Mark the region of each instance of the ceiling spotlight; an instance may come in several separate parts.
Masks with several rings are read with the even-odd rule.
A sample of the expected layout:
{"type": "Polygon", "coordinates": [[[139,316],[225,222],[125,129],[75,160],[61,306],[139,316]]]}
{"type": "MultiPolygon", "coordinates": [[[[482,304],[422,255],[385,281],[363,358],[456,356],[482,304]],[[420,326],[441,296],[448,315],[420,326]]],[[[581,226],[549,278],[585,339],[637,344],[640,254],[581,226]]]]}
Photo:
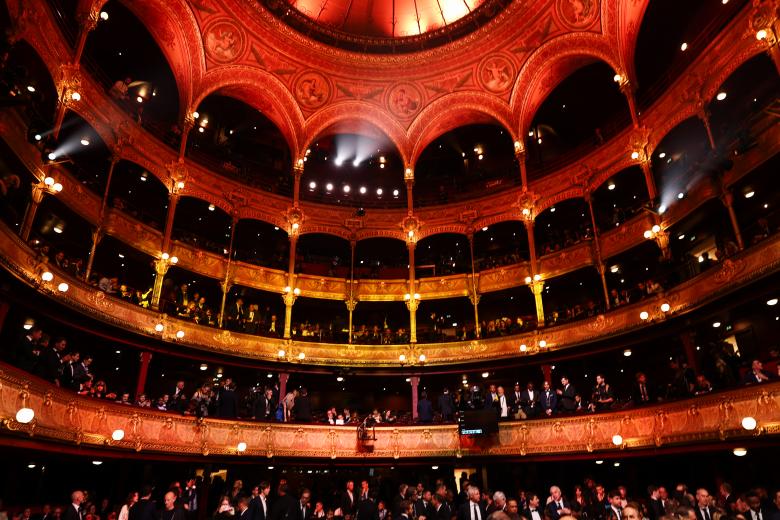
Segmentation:
{"type": "Polygon", "coordinates": [[[719,101],[726,99],[727,95],[727,93],[723,91],[722,91],[717,94],[716,99],[719,101]]]}
{"type": "Polygon", "coordinates": [[[778,301],[778,298],[774,298],[767,300],[766,304],[769,306],[773,306],[777,305],[778,301]]]}
{"type": "Polygon", "coordinates": [[[721,326],[721,322],[717,321],[712,324],[713,328],[719,328],[721,326]]]}
{"type": "Polygon", "coordinates": [[[208,209],[210,211],[215,211],[215,205],[213,204],[209,204],[208,209]]]}
{"type": "Polygon", "coordinates": [[[63,282],[58,285],[58,291],[64,293],[68,291],[69,290],[69,286],[67,283],[63,282]]]}
{"type": "Polygon", "coordinates": [[[331,191],[333,190],[333,184],[331,183],[327,183],[326,186],[326,190],[330,192],[331,191]]]}
{"type": "Polygon", "coordinates": [[[100,19],[104,21],[107,21],[109,17],[108,13],[105,11],[101,11],[100,14],[100,19]]]}
{"type": "Polygon", "coordinates": [[[185,336],[185,332],[182,330],[178,330],[176,333],[176,337],[179,339],[181,339],[185,336]]]}
{"type": "Polygon", "coordinates": [[[750,416],[747,416],[742,419],[741,424],[744,429],[748,431],[752,431],[756,429],[757,425],[757,423],[756,419],[750,416]]]}
{"type": "Polygon", "coordinates": [[[365,186],[361,186],[359,189],[360,194],[366,194],[367,192],[367,188],[365,186]]]}
{"type": "Polygon", "coordinates": [[[683,42],[680,47],[681,51],[683,51],[683,52],[687,50],[688,46],[687,42],[683,42]]]}
{"type": "Polygon", "coordinates": [[[666,153],[665,152],[661,152],[658,157],[662,159],[666,157],[666,153]]]}
{"type": "Polygon", "coordinates": [[[31,408],[23,407],[18,410],[15,417],[17,422],[23,424],[27,424],[31,422],[34,418],[35,414],[31,408]]]}
{"type": "Polygon", "coordinates": [[[617,434],[612,437],[612,442],[614,445],[619,446],[623,444],[623,437],[619,434],[617,434]]]}
{"type": "Polygon", "coordinates": [[[746,199],[748,199],[752,198],[755,194],[756,193],[752,190],[751,190],[747,192],[746,191],[745,195],[744,195],[746,199]]]}
{"type": "Polygon", "coordinates": [[[349,185],[344,185],[343,188],[344,193],[349,193],[351,189],[349,185]]]}
{"type": "Polygon", "coordinates": [[[336,380],[338,381],[336,382],[342,382],[344,381],[344,377],[342,376],[337,376],[336,380]]]}
{"type": "Polygon", "coordinates": [[[111,436],[113,440],[118,442],[119,441],[123,440],[125,434],[124,430],[120,429],[117,429],[112,432],[111,436]]]}
{"type": "Polygon", "coordinates": [[[623,351],[624,358],[625,357],[630,357],[632,355],[632,351],[629,349],[627,349],[623,351]]]}
{"type": "Polygon", "coordinates": [[[380,188],[377,188],[376,192],[377,196],[382,196],[383,192],[383,190],[380,186],[380,188]]]}
{"type": "Polygon", "coordinates": [[[614,190],[616,186],[614,183],[615,182],[610,182],[607,187],[610,191],[614,190]]]}
{"type": "Polygon", "coordinates": [[[744,457],[747,453],[747,449],[743,447],[738,447],[733,449],[733,454],[738,457],[744,457]]]}

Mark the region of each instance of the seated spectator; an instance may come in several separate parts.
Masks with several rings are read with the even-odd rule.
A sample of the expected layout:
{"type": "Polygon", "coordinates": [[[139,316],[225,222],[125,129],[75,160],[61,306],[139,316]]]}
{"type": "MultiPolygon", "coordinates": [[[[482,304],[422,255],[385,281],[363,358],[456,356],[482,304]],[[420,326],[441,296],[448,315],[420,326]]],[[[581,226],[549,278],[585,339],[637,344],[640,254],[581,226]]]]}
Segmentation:
{"type": "Polygon", "coordinates": [[[758,359],[754,359],[751,364],[751,368],[745,375],[742,382],[747,385],[752,384],[756,384],[768,382],[776,378],[773,374],[764,371],[762,362],[758,359]]]}
{"type": "Polygon", "coordinates": [[[114,98],[118,100],[128,100],[128,90],[129,86],[132,81],[131,78],[128,77],[123,80],[116,81],[110,89],[109,94],[114,98]]]}

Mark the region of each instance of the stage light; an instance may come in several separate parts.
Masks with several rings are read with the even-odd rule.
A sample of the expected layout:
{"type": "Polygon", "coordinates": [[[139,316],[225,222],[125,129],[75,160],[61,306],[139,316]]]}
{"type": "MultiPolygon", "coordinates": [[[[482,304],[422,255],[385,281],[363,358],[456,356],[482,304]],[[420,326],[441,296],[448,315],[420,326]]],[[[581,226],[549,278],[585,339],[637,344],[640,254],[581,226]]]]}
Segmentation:
{"type": "Polygon", "coordinates": [[[553,213],[557,210],[556,209],[554,206],[550,208],[550,212],[553,213]]]}
{"type": "Polygon", "coordinates": [[[358,167],[360,163],[360,161],[356,159],[356,160],[353,161],[352,164],[354,167],[358,167]]]}
{"type": "Polygon", "coordinates": [[[179,339],[181,339],[185,336],[185,332],[182,330],[178,330],[176,333],[176,337],[179,339]]]}
{"type": "Polygon", "coordinates": [[[27,319],[23,326],[24,331],[25,330],[30,330],[34,325],[34,320],[30,319],[27,319]]]}
{"type": "Polygon", "coordinates": [[[542,139],[540,136],[537,140],[538,145],[539,144],[542,144],[542,139]]]}
{"type": "Polygon", "coordinates": [[[604,461],[602,460],[597,460],[596,459],[595,464],[600,465],[602,465],[604,461]]]}
{"type": "Polygon", "coordinates": [[[662,230],[661,229],[660,225],[656,224],[657,225],[653,225],[651,229],[653,233],[658,233],[662,230]]]}
{"type": "Polygon", "coordinates": [[[747,416],[742,419],[741,424],[744,429],[748,431],[752,431],[756,429],[757,425],[757,422],[755,418],[748,416],[747,416]]]}
{"type": "Polygon", "coordinates": [[[610,272],[613,273],[618,273],[619,271],[619,267],[618,265],[614,265],[610,267],[610,272]]]}
{"type": "Polygon", "coordinates": [[[722,91],[717,94],[716,99],[719,101],[726,99],[727,95],[728,94],[724,91],[722,91]]]}
{"type": "Polygon", "coordinates": [[[58,285],[58,291],[64,293],[68,291],[69,290],[69,286],[67,283],[63,282],[58,285]]]}
{"type": "Polygon", "coordinates": [[[167,252],[163,252],[165,253],[162,253],[161,257],[163,260],[167,260],[171,257],[170,256],[167,252]]]}
{"type": "Polygon", "coordinates": [[[113,440],[118,442],[119,441],[123,440],[125,434],[124,430],[120,429],[117,429],[112,432],[111,436],[113,440]]]}
{"type": "Polygon", "coordinates": [[[42,273],[41,278],[44,282],[48,282],[52,281],[54,277],[52,273],[48,271],[46,271],[42,273]]]}
{"type": "Polygon", "coordinates": [[[61,228],[60,224],[56,224],[52,229],[56,234],[61,234],[63,231],[62,226],[61,228]]]}
{"type": "Polygon", "coordinates": [[[192,114],[192,115],[194,119],[198,119],[200,116],[199,112],[198,111],[194,111],[192,114]]]}
{"type": "Polygon", "coordinates": [[[31,408],[23,407],[18,410],[15,417],[17,422],[23,424],[27,424],[31,422],[34,418],[35,414],[31,408]]]}
{"type": "Polygon", "coordinates": [[[177,184],[177,188],[180,190],[184,188],[185,187],[185,183],[183,181],[179,181],[177,184]]]}

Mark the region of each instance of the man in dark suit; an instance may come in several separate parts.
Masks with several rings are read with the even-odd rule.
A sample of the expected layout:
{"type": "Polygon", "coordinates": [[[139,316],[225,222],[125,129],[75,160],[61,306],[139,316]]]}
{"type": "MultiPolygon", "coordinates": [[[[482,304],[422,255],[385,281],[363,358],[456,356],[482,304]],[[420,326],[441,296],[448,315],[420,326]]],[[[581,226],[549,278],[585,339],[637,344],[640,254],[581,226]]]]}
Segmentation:
{"type": "Polygon", "coordinates": [[[362,492],[358,502],[356,513],[356,520],[379,520],[379,516],[376,499],[368,493],[367,481],[364,489],[365,493],[362,492]]]}
{"type": "Polygon", "coordinates": [[[237,509],[236,520],[251,520],[252,516],[252,512],[250,509],[250,498],[243,495],[238,501],[237,509]]]}
{"type": "Polygon", "coordinates": [[[447,422],[452,421],[454,414],[455,409],[455,405],[454,400],[452,394],[450,394],[449,389],[445,387],[442,394],[438,398],[438,406],[441,413],[443,422],[447,422]]]}
{"type": "Polygon", "coordinates": [[[296,422],[312,422],[311,401],[306,388],[301,388],[299,395],[295,398],[293,410],[296,422]]]}
{"type": "Polygon", "coordinates": [[[552,390],[549,381],[543,381],[543,389],[540,396],[540,405],[545,416],[550,416],[557,411],[557,398],[556,393],[552,390]]]}
{"type": "MultiPolygon", "coordinates": [[[[172,491],[168,491],[164,496],[164,507],[159,517],[162,520],[186,520],[186,514],[183,508],[176,504],[177,495],[172,491]]],[[[247,520],[246,518],[241,520],[247,520]]]]}
{"type": "Polygon", "coordinates": [[[32,373],[38,360],[38,354],[39,350],[38,343],[43,335],[42,329],[36,326],[31,328],[27,334],[20,339],[15,352],[16,363],[19,368],[32,373]]]}
{"type": "Polygon", "coordinates": [[[609,520],[623,520],[622,516],[622,498],[621,494],[619,490],[616,489],[609,492],[608,496],[609,504],[607,508],[606,518],[609,520]]]}
{"type": "Polygon", "coordinates": [[[61,516],[61,520],[83,520],[84,514],[81,506],[84,500],[84,492],[76,490],[71,495],[71,505],[65,507],[61,516]]]}
{"type": "Polygon", "coordinates": [[[270,510],[269,516],[269,520],[297,520],[298,515],[296,501],[289,493],[288,483],[282,481],[277,488],[277,497],[270,510]]]}
{"type": "Polygon", "coordinates": [[[217,408],[218,416],[224,418],[235,418],[238,414],[238,403],[236,395],[236,387],[231,378],[225,378],[224,382],[218,387],[217,402],[217,408]]]}
{"type": "Polygon", "coordinates": [[[401,520],[408,520],[411,518],[412,510],[412,502],[404,500],[399,503],[399,515],[397,516],[394,515],[393,518],[397,518],[401,520]]]}
{"type": "Polygon", "coordinates": [[[761,499],[757,492],[753,491],[749,491],[745,496],[746,502],[749,508],[745,514],[746,520],[768,520],[770,513],[762,505],[761,499]]]}
{"type": "Polygon", "coordinates": [[[270,483],[266,481],[262,481],[256,488],[256,493],[253,491],[251,500],[249,505],[251,512],[251,520],[266,520],[269,515],[269,505],[268,498],[270,494],[270,483]]]}
{"type": "Polygon", "coordinates": [[[487,514],[480,500],[481,496],[479,488],[472,485],[468,489],[468,501],[460,506],[457,513],[457,520],[487,520],[487,514]]]}
{"type": "Polygon", "coordinates": [[[562,496],[562,492],[558,486],[552,486],[550,489],[551,501],[547,504],[545,512],[548,517],[552,520],[559,520],[561,516],[566,516],[571,515],[571,505],[569,501],[562,496]]]}
{"type": "Polygon", "coordinates": [[[714,516],[713,516],[716,511],[712,504],[712,499],[705,487],[697,489],[695,498],[696,504],[694,508],[694,511],[698,520],[713,520],[714,516]]]}
{"type": "Polygon", "coordinates": [[[768,382],[777,378],[772,374],[764,371],[762,362],[757,359],[752,361],[750,370],[745,375],[742,381],[744,385],[757,384],[768,382]]]}
{"type": "Polygon", "coordinates": [[[559,395],[562,411],[571,413],[577,410],[576,396],[576,389],[569,381],[568,377],[564,376],[561,379],[562,389],[559,389],[555,392],[559,395]]]}
{"type": "Polygon", "coordinates": [[[239,297],[236,301],[225,310],[226,324],[228,329],[237,331],[242,330],[245,318],[246,318],[246,308],[245,310],[243,299],[239,297]]]}
{"type": "Polygon", "coordinates": [[[146,485],[141,490],[139,494],[140,498],[136,505],[130,509],[129,520],[157,520],[157,516],[156,503],[151,497],[153,491],[151,486],[146,485]]]}
{"type": "Polygon", "coordinates": [[[544,511],[540,507],[540,499],[538,495],[531,493],[528,498],[528,507],[524,511],[523,515],[526,520],[543,520],[544,516],[544,511]]]}
{"type": "Polygon", "coordinates": [[[484,403],[484,409],[492,409],[496,410],[498,408],[498,404],[499,398],[496,386],[495,384],[490,384],[488,390],[485,396],[484,403]]]}
{"type": "Polygon", "coordinates": [[[38,363],[36,369],[36,374],[41,377],[61,387],[61,379],[62,361],[61,357],[66,347],[66,340],[60,337],[56,339],[52,345],[41,349],[39,355],[38,363]]]}
{"type": "Polygon", "coordinates": [[[660,494],[657,486],[651,484],[648,488],[649,499],[647,511],[649,520],[656,520],[665,515],[664,507],[660,498],[660,494]]]}
{"type": "Polygon", "coordinates": [[[451,511],[449,506],[446,501],[446,499],[438,494],[434,494],[431,499],[431,503],[433,507],[434,511],[434,516],[428,520],[451,520],[451,511]]]}
{"type": "Polygon", "coordinates": [[[182,413],[186,410],[189,403],[184,391],[185,389],[185,382],[181,380],[176,382],[177,383],[174,389],[170,394],[168,410],[182,413]]]}
{"type": "Polygon", "coordinates": [[[258,420],[270,421],[274,419],[274,415],[276,410],[276,402],[273,397],[273,389],[267,389],[264,394],[257,398],[253,406],[253,411],[252,418],[258,420]]]}
{"type": "Polygon", "coordinates": [[[393,499],[391,512],[393,518],[398,518],[401,513],[401,503],[406,500],[406,494],[408,489],[408,485],[404,483],[399,485],[398,494],[395,495],[393,499]]]}
{"type": "Polygon", "coordinates": [[[642,372],[638,372],[635,377],[636,380],[632,388],[631,394],[633,406],[640,406],[649,404],[655,401],[655,396],[647,382],[647,376],[642,372]]]}
{"type": "Polygon", "coordinates": [[[427,394],[424,390],[420,395],[420,399],[418,400],[417,407],[418,420],[422,423],[428,423],[432,422],[433,418],[433,409],[432,405],[430,401],[427,397],[427,394]]]}
{"type": "Polygon", "coordinates": [[[345,490],[342,494],[340,502],[340,506],[342,510],[343,516],[349,515],[354,517],[355,512],[357,504],[355,495],[354,490],[354,481],[350,480],[346,481],[345,490]]]}
{"type": "Polygon", "coordinates": [[[533,418],[538,414],[540,409],[539,398],[539,392],[535,390],[534,386],[532,382],[528,382],[525,390],[521,394],[521,407],[527,418],[533,418]]]}
{"type": "Polygon", "coordinates": [[[510,395],[509,393],[509,398],[513,413],[516,417],[518,413],[522,411],[522,392],[521,388],[519,384],[515,384],[513,391],[510,395]]]}
{"type": "Polygon", "coordinates": [[[312,511],[311,504],[310,506],[311,493],[309,489],[305,488],[301,492],[300,498],[297,506],[298,508],[298,513],[297,520],[307,520],[310,518],[312,511]]]}
{"type": "Polygon", "coordinates": [[[436,512],[433,506],[432,501],[432,495],[430,490],[425,490],[422,495],[415,504],[414,508],[415,516],[418,517],[423,516],[427,519],[432,519],[436,512]]]}

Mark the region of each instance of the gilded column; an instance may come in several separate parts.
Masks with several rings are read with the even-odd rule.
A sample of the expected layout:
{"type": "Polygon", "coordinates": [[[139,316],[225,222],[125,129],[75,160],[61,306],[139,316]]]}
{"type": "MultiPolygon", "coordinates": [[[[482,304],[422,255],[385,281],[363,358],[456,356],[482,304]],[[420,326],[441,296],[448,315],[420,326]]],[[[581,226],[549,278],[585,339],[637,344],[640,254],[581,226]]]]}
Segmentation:
{"type": "Polygon", "coordinates": [[[348,293],[346,301],[345,301],[348,312],[348,343],[351,344],[353,340],[353,313],[357,304],[354,293],[354,270],[355,260],[356,240],[353,238],[350,242],[351,254],[350,271],[350,275],[348,293]]]}
{"type": "Polygon", "coordinates": [[[44,183],[33,183],[32,188],[31,199],[26,209],[22,226],[20,232],[20,238],[26,243],[29,239],[31,231],[39,206],[43,199],[44,194],[49,190],[44,183]]]}
{"type": "Polygon", "coordinates": [[[288,284],[283,295],[283,299],[285,306],[285,315],[284,332],[283,336],[286,340],[291,338],[291,330],[292,308],[298,295],[300,294],[300,290],[295,285],[295,261],[298,235],[296,227],[296,232],[289,235],[290,247],[290,253],[288,265],[288,276],[287,280],[288,284]]]}
{"type": "Polygon", "coordinates": [[[588,190],[585,195],[585,199],[588,205],[593,233],[593,247],[594,263],[600,276],[605,302],[605,307],[608,311],[610,308],[610,303],[608,287],[606,282],[605,273],[605,267],[603,261],[600,245],[600,233],[596,224],[595,215],[592,204],[591,194],[588,190]]]}
{"type": "Polygon", "coordinates": [[[409,259],[409,281],[408,292],[405,296],[405,303],[410,315],[410,343],[417,343],[416,318],[416,312],[419,305],[419,295],[416,291],[415,268],[415,254],[416,242],[412,240],[407,240],[407,244],[409,259]]]}
{"type": "MultiPolygon", "coordinates": [[[[152,293],[151,306],[154,309],[159,309],[159,306],[164,278],[171,264],[175,264],[174,257],[169,257],[169,251],[174,220],[177,205],[180,197],[176,189],[172,189],[169,193],[169,200],[165,227],[161,247],[161,257],[154,262],[155,270],[155,280],[152,293]]],[[[178,185],[183,186],[183,184],[178,185]]]]}
{"type": "Polygon", "coordinates": [[[418,393],[419,383],[420,379],[419,376],[412,376],[410,379],[410,383],[412,395],[412,416],[415,421],[418,417],[417,406],[419,394],[418,393]]]}
{"type": "Polygon", "coordinates": [[[531,289],[534,296],[536,310],[537,320],[537,327],[544,327],[545,323],[545,317],[542,298],[542,293],[544,286],[544,281],[540,280],[532,280],[529,284],[530,289],[531,289]]]}
{"type": "Polygon", "coordinates": [[[523,190],[527,190],[528,186],[527,176],[526,159],[527,154],[522,142],[518,140],[514,142],[514,149],[515,157],[518,162],[522,185],[523,190]]]}
{"type": "Polygon", "coordinates": [[[234,215],[231,224],[231,230],[225,276],[221,284],[222,292],[222,296],[218,324],[219,328],[222,328],[224,323],[224,313],[225,311],[227,294],[232,286],[232,263],[234,244],[235,232],[238,220],[237,216],[234,215]]]}
{"type": "Polygon", "coordinates": [[[649,200],[654,201],[657,197],[657,191],[649,158],[645,159],[640,162],[640,166],[643,172],[648,192],[649,200]]]}
{"type": "Polygon", "coordinates": [[[80,27],[79,35],[73,60],[74,65],[79,63],[83,53],[88,35],[95,29],[100,18],[100,11],[107,0],[97,0],[92,2],[87,11],[81,13],[77,16],[80,27]]]}
{"type": "Polygon", "coordinates": [[[476,276],[473,239],[474,239],[473,231],[468,234],[469,248],[470,248],[471,268],[472,273],[471,280],[471,294],[469,295],[469,299],[473,306],[475,323],[475,336],[478,340],[481,336],[480,324],[478,310],[478,305],[480,300],[480,296],[478,292],[478,282],[476,276]]]}
{"type": "Polygon", "coordinates": [[[185,114],[184,119],[182,122],[182,129],[178,159],[181,161],[184,159],[189,135],[195,124],[195,112],[191,111],[185,114]]]}
{"type": "Polygon", "coordinates": [[[112,157],[110,164],[105,188],[98,217],[97,227],[92,234],[92,242],[85,272],[85,280],[89,281],[93,267],[96,249],[102,238],[103,234],[103,230],[108,199],[115,166],[120,159],[118,154],[114,153],[112,157]]]}

